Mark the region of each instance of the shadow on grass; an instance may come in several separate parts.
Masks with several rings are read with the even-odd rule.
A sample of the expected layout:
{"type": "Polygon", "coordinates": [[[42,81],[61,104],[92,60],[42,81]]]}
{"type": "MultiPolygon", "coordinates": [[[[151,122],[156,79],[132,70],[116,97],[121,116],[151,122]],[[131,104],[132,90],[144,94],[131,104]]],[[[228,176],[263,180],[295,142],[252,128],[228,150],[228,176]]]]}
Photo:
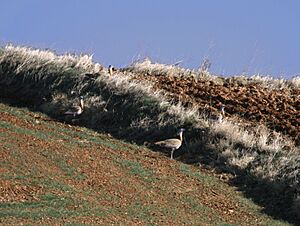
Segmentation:
{"type": "MultiPolygon", "coordinates": [[[[191,148],[185,144],[178,150],[174,154],[175,159],[180,156],[179,161],[189,164],[194,164],[199,163],[208,167],[212,167],[221,173],[230,173],[236,175],[229,183],[235,186],[249,198],[259,205],[263,207],[263,212],[278,220],[283,220],[296,225],[300,220],[291,210],[292,202],[296,193],[294,189],[289,187],[282,182],[271,181],[259,178],[253,175],[247,170],[241,170],[236,167],[226,164],[225,160],[219,159],[218,154],[211,146],[211,140],[218,140],[218,137],[208,140],[205,135],[208,131],[193,128],[191,124],[180,125],[187,130],[184,135],[187,140],[196,142],[195,147],[191,148]],[[199,134],[204,134],[200,138],[199,134]]],[[[83,126],[99,132],[110,133],[113,137],[142,145],[146,143],[150,144],[154,141],[173,137],[176,133],[179,125],[173,120],[171,115],[164,115],[168,122],[163,126],[159,125],[158,120],[155,115],[159,115],[159,109],[154,107],[150,99],[148,104],[144,102],[140,102],[135,100],[131,100],[132,96],[126,96],[115,96],[113,101],[109,102],[106,106],[109,111],[99,113],[96,118],[92,114],[100,109],[90,109],[83,113],[80,119],[76,121],[76,125],[83,126]],[[143,128],[136,128],[132,126],[133,122],[138,119],[141,120],[148,117],[153,119],[150,126],[143,128]],[[130,105],[126,103],[132,101],[130,105]]],[[[6,92],[4,87],[0,92],[1,102],[15,107],[26,107],[33,111],[46,113],[41,110],[43,103],[33,101],[27,102],[28,99],[11,93],[6,92]]],[[[56,113],[45,111],[54,120],[65,122],[65,118],[56,113]]],[[[107,100],[111,98],[111,94],[103,88],[102,95],[107,100]]],[[[148,147],[156,152],[161,150],[150,145],[148,147]]]]}
{"type": "Polygon", "coordinates": [[[282,181],[272,181],[258,177],[246,169],[244,170],[232,165],[226,164],[226,160],[219,157],[217,152],[204,140],[202,141],[201,148],[198,152],[190,153],[184,158],[183,162],[188,164],[195,163],[203,165],[209,168],[213,168],[217,173],[227,173],[235,176],[227,182],[231,185],[237,187],[239,191],[243,192],[246,198],[250,199],[263,208],[262,212],[277,220],[283,220],[299,226],[300,218],[292,209],[293,202],[298,191],[296,187],[290,187],[288,182],[282,181]]]}

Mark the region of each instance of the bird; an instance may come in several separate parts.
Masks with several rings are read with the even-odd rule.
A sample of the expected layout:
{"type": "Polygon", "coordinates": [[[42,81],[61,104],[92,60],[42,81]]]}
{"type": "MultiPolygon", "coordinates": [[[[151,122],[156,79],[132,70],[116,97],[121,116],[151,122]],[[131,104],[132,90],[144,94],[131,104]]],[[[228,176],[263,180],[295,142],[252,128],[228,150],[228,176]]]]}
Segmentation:
{"type": "Polygon", "coordinates": [[[183,61],[184,60],[181,60],[176,62],[171,66],[176,66],[180,65],[183,61]]]}
{"type": "Polygon", "coordinates": [[[115,68],[111,65],[110,64],[108,68],[108,72],[111,76],[115,70],[115,68]]]}
{"type": "Polygon", "coordinates": [[[222,104],[220,109],[221,111],[219,114],[219,118],[218,119],[219,123],[221,123],[225,117],[225,105],[222,104]]]}
{"type": "Polygon", "coordinates": [[[84,110],[84,103],[83,96],[80,96],[80,102],[78,106],[74,106],[70,108],[70,109],[65,112],[64,111],[64,115],[72,115],[74,117],[78,116],[82,114],[84,110]]]}
{"type": "Polygon", "coordinates": [[[167,148],[171,149],[171,159],[173,159],[173,155],[174,151],[180,148],[182,144],[183,138],[183,132],[186,130],[182,128],[179,131],[179,139],[175,138],[173,138],[161,141],[155,142],[155,146],[156,145],[167,148]]]}

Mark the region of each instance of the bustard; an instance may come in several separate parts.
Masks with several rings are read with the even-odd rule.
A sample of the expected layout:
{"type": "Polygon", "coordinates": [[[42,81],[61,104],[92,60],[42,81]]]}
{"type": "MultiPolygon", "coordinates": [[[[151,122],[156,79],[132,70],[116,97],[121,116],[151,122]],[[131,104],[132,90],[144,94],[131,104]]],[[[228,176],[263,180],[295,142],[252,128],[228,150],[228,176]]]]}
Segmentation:
{"type": "Polygon", "coordinates": [[[74,106],[69,109],[69,110],[64,113],[66,115],[73,115],[73,117],[74,117],[78,116],[82,114],[84,110],[84,103],[83,96],[80,96],[80,102],[78,106],[74,106]]]}
{"type": "Polygon", "coordinates": [[[171,151],[171,159],[173,159],[173,154],[175,150],[179,149],[182,144],[183,138],[183,133],[184,129],[182,127],[179,131],[179,139],[174,138],[161,141],[155,142],[155,144],[160,146],[162,147],[169,148],[171,151]]]}
{"type": "Polygon", "coordinates": [[[112,65],[109,65],[108,69],[108,73],[111,75],[112,75],[115,69],[112,65]]]}
{"type": "Polygon", "coordinates": [[[220,122],[218,123],[221,123],[225,117],[225,105],[222,104],[220,109],[221,111],[219,115],[218,121],[220,122]]]}

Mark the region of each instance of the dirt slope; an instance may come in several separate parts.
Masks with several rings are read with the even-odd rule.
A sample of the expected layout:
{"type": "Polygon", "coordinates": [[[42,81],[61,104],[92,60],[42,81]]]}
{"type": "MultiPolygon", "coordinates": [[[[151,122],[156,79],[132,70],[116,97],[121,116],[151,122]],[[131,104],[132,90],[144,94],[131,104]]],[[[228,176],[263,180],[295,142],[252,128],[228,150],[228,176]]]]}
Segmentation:
{"type": "Polygon", "coordinates": [[[188,106],[196,106],[210,115],[217,116],[221,105],[224,104],[226,115],[229,118],[234,116],[244,123],[252,125],[263,124],[272,129],[290,136],[300,145],[300,89],[280,89],[273,90],[265,88],[260,85],[240,82],[232,83],[217,84],[212,81],[198,81],[193,77],[179,77],[136,73],[131,75],[134,80],[149,81],[153,83],[155,89],[160,89],[165,91],[167,95],[176,100],[181,101],[188,106]]]}
{"type": "Polygon", "coordinates": [[[204,169],[192,167],[170,159],[162,154],[153,152],[148,149],[113,139],[111,136],[97,133],[88,129],[64,124],[54,121],[42,114],[30,112],[25,109],[12,107],[0,104],[0,202],[0,225],[33,224],[64,224],[69,225],[80,224],[95,224],[154,225],[223,225],[227,224],[246,225],[289,225],[272,219],[261,212],[261,208],[245,198],[235,188],[228,185],[215,174],[204,169]]]}

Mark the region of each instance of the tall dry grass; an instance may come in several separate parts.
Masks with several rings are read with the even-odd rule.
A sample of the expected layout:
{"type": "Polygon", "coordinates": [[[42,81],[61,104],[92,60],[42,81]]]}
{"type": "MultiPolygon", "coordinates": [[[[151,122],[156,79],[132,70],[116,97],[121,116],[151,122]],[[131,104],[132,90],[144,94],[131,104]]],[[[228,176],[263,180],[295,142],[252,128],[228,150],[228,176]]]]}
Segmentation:
{"type": "Polygon", "coordinates": [[[205,67],[200,67],[199,70],[192,70],[179,67],[175,65],[169,65],[153,62],[148,58],[135,62],[123,70],[130,71],[136,73],[150,74],[154,75],[177,76],[181,77],[186,76],[192,76],[196,79],[209,81],[213,81],[218,84],[223,84],[227,83],[231,84],[235,83],[250,84],[259,84],[269,89],[286,89],[291,88],[300,89],[300,76],[295,76],[291,79],[278,78],[274,78],[270,76],[264,76],[259,74],[251,76],[237,75],[239,76],[232,76],[228,78],[225,78],[211,74],[205,67]]]}

